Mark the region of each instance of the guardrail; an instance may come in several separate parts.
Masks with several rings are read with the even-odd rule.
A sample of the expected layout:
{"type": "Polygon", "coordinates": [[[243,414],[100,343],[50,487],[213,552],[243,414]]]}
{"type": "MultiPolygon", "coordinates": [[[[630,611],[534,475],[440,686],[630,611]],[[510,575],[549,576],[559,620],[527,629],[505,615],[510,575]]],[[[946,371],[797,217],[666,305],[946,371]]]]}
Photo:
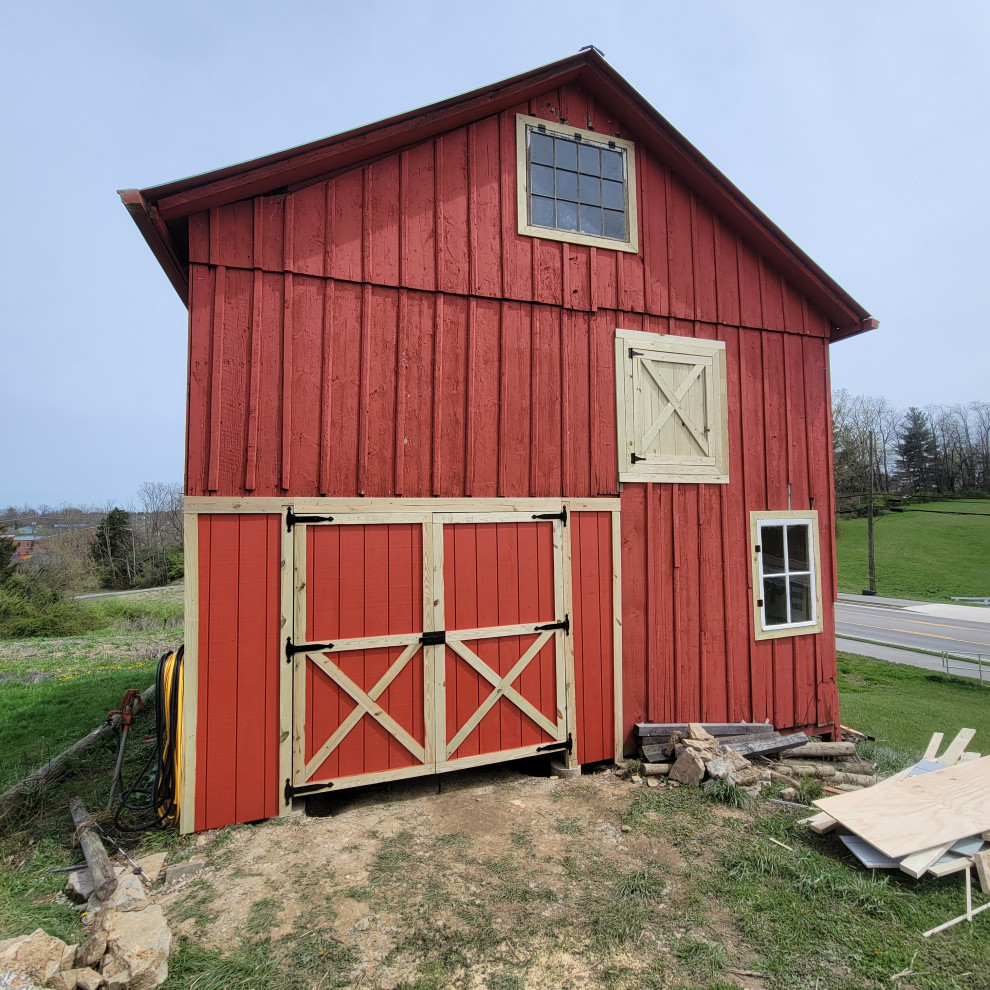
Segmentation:
{"type": "Polygon", "coordinates": [[[980,653],[956,652],[950,654],[944,650],[941,655],[943,668],[946,674],[952,673],[952,666],[970,676],[978,676],[980,681],[990,684],[990,654],[980,653]],[[978,672],[972,671],[975,666],[978,672]]]}
{"type": "Polygon", "coordinates": [[[951,600],[954,601],[959,601],[975,603],[990,606],[990,596],[986,597],[957,597],[953,596],[951,600]]]}

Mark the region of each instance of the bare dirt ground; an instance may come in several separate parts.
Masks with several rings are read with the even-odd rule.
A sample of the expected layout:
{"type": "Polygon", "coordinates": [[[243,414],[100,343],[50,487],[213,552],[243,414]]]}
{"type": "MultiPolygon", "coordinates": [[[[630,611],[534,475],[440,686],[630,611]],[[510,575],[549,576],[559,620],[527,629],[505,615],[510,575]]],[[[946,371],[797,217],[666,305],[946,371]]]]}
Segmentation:
{"type": "MultiPolygon", "coordinates": [[[[508,767],[441,777],[439,791],[433,779],[334,795],[331,817],[303,817],[206,833],[189,846],[187,863],[174,868],[160,899],[178,936],[226,954],[247,941],[270,940],[275,951],[313,968],[313,985],[379,988],[420,987],[544,988],[709,986],[709,979],[688,980],[681,956],[700,957],[697,945],[720,944],[730,965],[744,971],[753,957],[738,941],[727,915],[695,917],[688,879],[694,865],[706,856],[705,832],[726,826],[744,813],[698,800],[676,821],[662,811],[664,788],[648,789],[610,771],[568,780],[526,775],[508,767]]],[[[763,987],[761,981],[746,976],[718,986],[763,987]]]]}

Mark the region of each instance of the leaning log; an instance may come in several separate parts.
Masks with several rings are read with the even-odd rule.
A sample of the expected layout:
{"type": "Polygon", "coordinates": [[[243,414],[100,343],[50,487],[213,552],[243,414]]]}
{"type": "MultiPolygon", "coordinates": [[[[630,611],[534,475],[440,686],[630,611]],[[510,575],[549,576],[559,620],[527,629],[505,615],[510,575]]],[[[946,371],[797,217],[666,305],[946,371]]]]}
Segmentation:
{"type": "Polygon", "coordinates": [[[93,882],[92,896],[101,901],[107,901],[116,889],[118,882],[115,872],[100,838],[93,826],[93,822],[81,799],[76,796],[69,801],[70,812],[76,827],[76,834],[85,857],[93,882]]]}
{"type": "MultiPolygon", "coordinates": [[[[84,751],[94,743],[110,735],[121,723],[121,716],[114,716],[114,720],[105,722],[62,752],[42,767],[35,771],[0,795],[0,823],[19,806],[27,795],[36,789],[58,779],[71,759],[84,751]]],[[[141,696],[142,701],[147,703],[154,693],[156,685],[152,684],[141,696]]]]}
{"type": "Polygon", "coordinates": [[[770,734],[756,736],[753,742],[741,743],[730,743],[726,746],[745,756],[770,755],[786,750],[792,749],[809,741],[808,737],[803,733],[797,733],[783,737],[775,732],[770,734]]]}
{"type": "Polygon", "coordinates": [[[668,776],[673,766],[673,763],[667,762],[648,763],[648,762],[641,765],[641,771],[644,776],[668,776]]]}

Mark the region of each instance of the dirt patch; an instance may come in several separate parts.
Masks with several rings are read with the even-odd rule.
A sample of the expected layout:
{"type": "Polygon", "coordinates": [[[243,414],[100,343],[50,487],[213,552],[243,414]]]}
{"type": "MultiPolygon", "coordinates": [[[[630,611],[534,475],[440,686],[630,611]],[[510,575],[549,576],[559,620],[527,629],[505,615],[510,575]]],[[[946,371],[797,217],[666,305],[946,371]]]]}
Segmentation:
{"type": "MultiPolygon", "coordinates": [[[[605,976],[625,972],[642,979],[676,965],[675,943],[691,928],[671,923],[692,863],[704,854],[697,812],[686,830],[662,811],[643,811],[636,803],[655,796],[611,771],[571,780],[529,776],[504,768],[443,777],[439,793],[434,780],[336,794],[331,817],[302,817],[208,833],[195,841],[205,867],[165,886],[161,901],[177,933],[224,952],[244,933],[284,946],[318,945],[321,957],[331,948],[340,956],[339,987],[358,983],[384,990],[405,985],[487,987],[591,987],[627,984],[605,976]]],[[[735,941],[728,917],[717,919],[717,934],[723,945],[735,941]]],[[[733,812],[713,807],[702,813],[711,827],[733,812]]]]}

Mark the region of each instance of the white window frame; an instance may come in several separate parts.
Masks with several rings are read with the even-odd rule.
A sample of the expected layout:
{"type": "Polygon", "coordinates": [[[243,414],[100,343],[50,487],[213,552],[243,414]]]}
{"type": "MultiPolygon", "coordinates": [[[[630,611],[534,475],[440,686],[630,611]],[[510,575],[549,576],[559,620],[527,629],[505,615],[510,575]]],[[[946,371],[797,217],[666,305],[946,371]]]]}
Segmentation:
{"type": "Polygon", "coordinates": [[[632,141],[521,114],[516,116],[517,132],[517,202],[518,232],[522,235],[625,252],[639,253],[634,145],[632,141]],[[624,182],[626,201],[627,239],[620,239],[530,224],[529,163],[529,136],[532,131],[542,127],[547,131],[604,148],[623,151],[625,166],[624,182]]]}
{"type": "Polygon", "coordinates": [[[615,332],[617,424],[618,440],[619,476],[620,482],[643,482],[705,484],[727,484],[729,480],[729,453],[726,348],[725,342],[617,328],[615,332]],[[680,455],[670,453],[642,458],[646,451],[638,448],[638,437],[645,427],[641,359],[652,355],[658,359],[704,367],[706,422],[698,425],[705,432],[709,451],[707,456],[680,455]]]}
{"type": "MultiPolygon", "coordinates": [[[[752,581],[755,639],[762,640],[822,633],[821,560],[819,528],[817,510],[769,511],[750,512],[752,563],[752,581]],[[785,531],[784,543],[785,551],[785,570],[768,576],[786,578],[792,574],[799,575],[808,574],[811,578],[811,594],[812,618],[808,621],[768,625],[766,621],[762,544],[762,531],[765,526],[790,526],[803,525],[808,529],[809,569],[790,571],[786,555],[787,540],[785,531]]],[[[788,590],[788,612],[790,612],[790,599],[788,590]]]]}

